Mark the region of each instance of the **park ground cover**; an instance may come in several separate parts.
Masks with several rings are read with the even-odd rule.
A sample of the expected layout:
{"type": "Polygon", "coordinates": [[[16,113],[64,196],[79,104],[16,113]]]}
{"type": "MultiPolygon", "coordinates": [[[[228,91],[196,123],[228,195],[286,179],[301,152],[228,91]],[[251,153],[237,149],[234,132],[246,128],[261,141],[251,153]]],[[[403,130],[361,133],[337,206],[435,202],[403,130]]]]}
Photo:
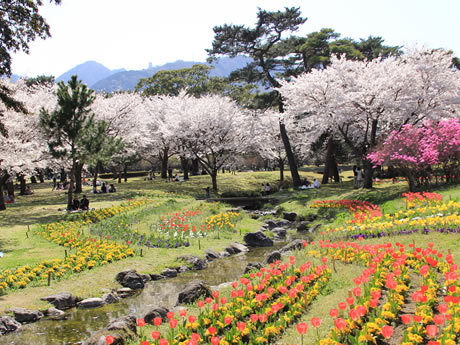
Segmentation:
{"type": "MultiPolygon", "coordinates": [[[[316,212],[328,226],[316,234],[315,242],[274,267],[265,267],[266,272],[254,272],[235,288],[219,291],[219,301],[186,307],[187,317],[175,315],[180,327],[174,330],[177,342],[187,343],[194,333],[199,334],[201,341],[231,343],[227,336],[232,335],[244,343],[310,344],[317,342],[328,344],[332,338],[339,343],[361,343],[373,339],[390,342],[398,335],[427,342],[439,340],[447,334],[452,311],[438,312],[437,305],[447,304],[448,311],[459,304],[442,301],[451,285],[457,286],[451,296],[458,296],[458,279],[446,279],[446,267],[451,267],[460,260],[458,233],[423,232],[427,225],[419,220],[442,213],[451,218],[451,228],[459,229],[458,218],[459,188],[436,190],[443,199],[412,207],[408,197],[401,194],[408,189],[404,183],[380,183],[373,191],[353,190],[350,181],[341,184],[323,186],[320,190],[300,191],[285,190],[277,194],[282,209],[297,212],[301,218],[316,212]],[[390,229],[388,216],[393,221],[418,217],[419,224],[407,222],[393,225],[405,230],[418,228],[419,232],[365,239],[364,233],[354,239],[346,238],[347,234],[358,235],[356,227],[367,227],[383,223],[390,229]],[[428,310],[423,301],[411,302],[413,293],[420,291],[425,294],[423,280],[439,278],[435,300],[428,301],[433,316],[418,323],[417,307],[426,314],[428,310]],[[408,287],[403,301],[416,305],[407,328],[400,317],[407,314],[384,304],[402,294],[402,288],[392,290],[385,286],[388,280],[392,276],[397,285],[408,287]],[[359,286],[349,277],[361,277],[378,255],[385,255],[381,268],[386,274],[372,274],[372,279],[359,286]],[[372,299],[370,282],[378,283],[379,276],[385,276],[376,308],[369,307],[372,299]],[[408,255],[396,273],[392,253],[404,253],[408,255]],[[355,302],[342,311],[338,304],[348,299],[350,290],[355,302]],[[363,255],[343,255],[341,245],[363,255]],[[345,339],[339,331],[343,324],[351,330],[345,339]],[[437,326],[436,336],[428,336],[427,326],[437,326]],[[190,316],[198,318],[195,327],[184,322],[190,316]],[[417,282],[416,286],[403,279],[407,274],[417,282]],[[383,311],[393,314],[393,318],[382,318],[383,311]],[[328,312],[336,308],[339,314],[334,318],[328,312]],[[386,341],[390,329],[384,326],[393,327],[394,334],[386,341]],[[422,266],[429,266],[426,274],[419,273],[422,266]],[[366,324],[366,333],[356,332],[366,324]],[[423,252],[417,260],[417,247],[423,252]],[[370,217],[359,215],[364,210],[370,217]],[[314,207],[321,204],[331,207],[314,207]],[[439,264],[433,265],[433,260],[438,260],[439,264]],[[451,259],[446,258],[450,251],[451,259]]],[[[181,184],[135,180],[121,186],[119,195],[95,195],[92,203],[99,211],[81,218],[79,214],[67,218],[73,229],[49,240],[43,235],[44,227],[33,226],[37,219],[46,220],[47,227],[61,219],[63,213],[56,210],[64,196],[50,195],[46,185],[38,185],[33,199],[49,201],[36,206],[22,199],[6,212],[24,210],[25,217],[16,217],[17,224],[3,225],[3,220],[15,222],[2,215],[2,243],[9,270],[19,266],[39,264],[42,259],[58,258],[62,260],[76,252],[75,239],[83,234],[100,246],[104,244],[120,245],[132,250],[134,254],[102,264],[103,258],[92,267],[82,265],[80,272],[73,270],[47,287],[46,280],[32,282],[24,288],[12,287],[0,300],[0,307],[3,311],[12,306],[41,307],[38,297],[65,289],[83,297],[100,293],[100,287],[114,287],[113,276],[122,269],[134,267],[141,272],[155,273],[171,264],[174,257],[187,253],[200,255],[205,247],[220,250],[229,242],[241,238],[240,232],[256,230],[260,223],[247,217],[228,214],[228,207],[218,204],[203,204],[187,195],[201,196],[206,185],[204,177],[183,184],[183,193],[178,194],[181,184]],[[160,246],[154,247],[153,240],[142,235],[153,229],[159,218],[166,228],[180,229],[189,242],[189,246],[180,245],[181,251],[160,246]],[[125,207],[128,199],[145,204],[116,214],[106,211],[125,207]],[[36,251],[36,256],[24,258],[23,252],[36,251]],[[115,231],[104,232],[104,223],[109,228],[120,225],[115,231]],[[82,222],[81,228],[74,224],[82,222]],[[88,286],[89,279],[95,283],[88,286]]],[[[239,181],[240,190],[257,191],[262,182],[276,183],[277,173],[242,173],[235,177],[222,175],[223,185],[234,186],[239,181]]],[[[141,329],[150,343],[159,343],[159,339],[169,339],[172,344],[171,325],[164,324],[157,329],[154,325],[141,329]],[[151,331],[161,333],[157,341],[152,338],[151,331]]],[[[443,218],[431,223],[431,231],[446,225],[443,218]]],[[[162,237],[170,229],[159,228],[162,237]]],[[[452,330],[458,321],[454,314],[452,330]]],[[[314,173],[305,172],[310,179],[314,173]]],[[[428,327],[431,335],[434,327],[428,327]]]]}

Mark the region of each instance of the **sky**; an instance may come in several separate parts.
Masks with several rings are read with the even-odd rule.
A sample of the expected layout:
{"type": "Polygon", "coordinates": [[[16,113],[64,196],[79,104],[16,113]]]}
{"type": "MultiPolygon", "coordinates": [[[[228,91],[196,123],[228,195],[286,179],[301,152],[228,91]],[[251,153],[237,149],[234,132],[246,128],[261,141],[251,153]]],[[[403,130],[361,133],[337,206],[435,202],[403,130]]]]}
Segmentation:
{"type": "Polygon", "coordinates": [[[150,62],[154,66],[179,60],[194,61],[205,61],[207,55],[204,49],[211,48],[214,35],[212,27],[225,24],[241,24],[254,27],[258,8],[272,11],[281,10],[285,7],[300,7],[303,17],[309,18],[296,34],[302,36],[329,26],[344,37],[356,39],[372,36],[381,36],[386,44],[412,47],[416,45],[431,48],[443,48],[451,50],[460,57],[460,41],[458,37],[460,26],[458,15],[460,11],[460,0],[268,0],[100,0],[63,0],[60,6],[52,5],[47,2],[40,11],[50,25],[52,37],[45,40],[38,40],[30,44],[30,54],[18,53],[13,55],[13,73],[24,76],[49,75],[58,76],[77,65],[90,60],[96,61],[111,69],[124,68],[128,70],[145,69],[150,62]]]}

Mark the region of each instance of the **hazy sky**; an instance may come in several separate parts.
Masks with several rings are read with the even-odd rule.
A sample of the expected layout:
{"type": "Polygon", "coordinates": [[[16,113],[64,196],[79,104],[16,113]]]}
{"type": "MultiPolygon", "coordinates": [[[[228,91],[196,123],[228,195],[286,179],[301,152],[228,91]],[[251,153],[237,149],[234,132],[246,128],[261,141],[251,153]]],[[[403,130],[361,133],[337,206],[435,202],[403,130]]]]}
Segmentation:
{"type": "Polygon", "coordinates": [[[100,62],[109,68],[144,69],[150,61],[154,66],[178,60],[204,61],[207,55],[204,49],[211,48],[214,26],[224,24],[242,24],[254,26],[258,7],[268,10],[277,10],[293,6],[300,7],[303,16],[309,18],[296,35],[304,35],[325,27],[333,28],[344,37],[366,38],[370,35],[383,37],[386,43],[392,45],[424,45],[431,48],[441,48],[451,49],[460,57],[460,21],[458,17],[460,10],[460,0],[283,0],[115,0],[63,0],[60,6],[48,4],[41,8],[41,13],[51,26],[52,38],[31,43],[30,55],[20,53],[13,56],[13,73],[30,76],[41,74],[58,76],[74,66],[89,60],[100,62]]]}

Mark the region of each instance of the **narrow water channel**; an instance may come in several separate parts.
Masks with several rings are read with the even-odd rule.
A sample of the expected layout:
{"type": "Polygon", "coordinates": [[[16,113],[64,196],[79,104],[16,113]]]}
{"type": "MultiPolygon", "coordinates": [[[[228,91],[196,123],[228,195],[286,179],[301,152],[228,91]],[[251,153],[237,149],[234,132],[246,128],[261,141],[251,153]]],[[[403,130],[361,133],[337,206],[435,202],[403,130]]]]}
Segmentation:
{"type": "Polygon", "coordinates": [[[208,268],[200,271],[191,271],[181,274],[176,277],[148,283],[145,288],[133,297],[122,299],[119,303],[106,305],[100,308],[85,310],[74,308],[66,312],[62,319],[45,318],[35,323],[24,325],[18,332],[7,335],[0,336],[0,344],[17,345],[74,345],[83,343],[94,332],[104,327],[112,320],[122,316],[131,314],[139,318],[155,307],[162,306],[172,309],[177,302],[178,294],[188,282],[194,279],[202,279],[210,285],[215,286],[238,279],[243,272],[248,262],[262,262],[267,254],[285,245],[288,241],[276,242],[274,247],[251,249],[248,253],[219,259],[209,263],[208,268]]]}

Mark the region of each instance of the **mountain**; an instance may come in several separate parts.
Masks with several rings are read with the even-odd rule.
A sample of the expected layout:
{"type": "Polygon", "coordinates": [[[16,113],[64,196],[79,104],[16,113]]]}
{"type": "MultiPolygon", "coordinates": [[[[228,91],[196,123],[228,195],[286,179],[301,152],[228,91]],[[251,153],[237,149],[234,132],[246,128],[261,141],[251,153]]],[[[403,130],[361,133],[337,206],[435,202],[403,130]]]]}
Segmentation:
{"type": "Polygon", "coordinates": [[[117,73],[124,70],[111,70],[99,63],[94,61],[88,61],[84,63],[79,65],[78,65],[56,78],[56,81],[63,81],[67,82],[71,77],[73,75],[78,75],[78,78],[88,85],[90,86],[103,79],[106,78],[115,73],[117,73]]]}
{"type": "MultiPolygon", "coordinates": [[[[123,71],[116,73],[114,73],[104,78],[99,80],[93,84],[88,84],[93,89],[98,92],[102,91],[110,93],[111,92],[125,90],[133,90],[141,78],[147,78],[162,70],[171,70],[189,68],[196,64],[209,64],[205,62],[186,61],[178,60],[178,61],[147,69],[130,71],[123,71]]],[[[228,76],[233,71],[243,67],[252,60],[246,57],[240,57],[230,58],[226,57],[212,63],[214,67],[210,74],[212,76],[228,76]]]]}

